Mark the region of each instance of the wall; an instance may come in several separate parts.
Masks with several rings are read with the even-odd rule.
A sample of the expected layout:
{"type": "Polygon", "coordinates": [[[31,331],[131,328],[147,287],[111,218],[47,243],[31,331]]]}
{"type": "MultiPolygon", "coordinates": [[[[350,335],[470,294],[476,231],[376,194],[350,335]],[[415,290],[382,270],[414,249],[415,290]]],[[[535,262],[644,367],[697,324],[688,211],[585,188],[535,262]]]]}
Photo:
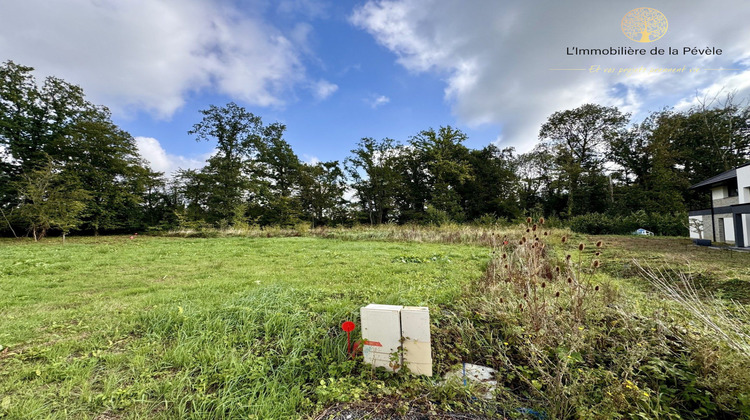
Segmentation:
{"type": "MultiPolygon", "coordinates": [[[[750,203],[750,165],[741,167],[736,170],[737,173],[739,204],[750,203]]],[[[745,247],[750,247],[750,215],[743,215],[743,221],[744,243],[745,247]]]]}
{"type": "Polygon", "coordinates": [[[715,187],[711,189],[712,200],[716,201],[727,197],[728,193],[728,188],[725,186],[721,186],[719,187],[715,187]]]}
{"type": "Polygon", "coordinates": [[[711,216],[709,215],[704,215],[703,217],[702,215],[703,221],[703,239],[708,239],[713,241],[713,228],[711,222],[711,216]]]}
{"type": "MultiPolygon", "coordinates": [[[[734,230],[733,215],[731,214],[715,214],[714,219],[714,226],[716,230],[716,242],[722,243],[722,242],[734,244],[734,230]],[[722,227],[722,223],[720,223],[719,219],[723,219],[723,230],[722,227]]],[[[704,238],[714,240],[710,224],[711,215],[709,215],[704,217],[707,219],[704,223],[705,227],[704,232],[704,238]]]]}
{"type": "Polygon", "coordinates": [[[705,234],[706,224],[707,219],[703,216],[689,216],[689,226],[690,238],[697,239],[707,239],[705,234]]]}
{"type": "Polygon", "coordinates": [[[714,208],[734,205],[740,203],[740,201],[738,196],[733,196],[735,197],[726,197],[719,199],[715,199],[713,203],[714,208]]]}
{"type": "Polygon", "coordinates": [[[729,215],[729,217],[724,217],[725,238],[725,242],[729,243],[733,243],[735,242],[734,219],[733,215],[729,215]]]}

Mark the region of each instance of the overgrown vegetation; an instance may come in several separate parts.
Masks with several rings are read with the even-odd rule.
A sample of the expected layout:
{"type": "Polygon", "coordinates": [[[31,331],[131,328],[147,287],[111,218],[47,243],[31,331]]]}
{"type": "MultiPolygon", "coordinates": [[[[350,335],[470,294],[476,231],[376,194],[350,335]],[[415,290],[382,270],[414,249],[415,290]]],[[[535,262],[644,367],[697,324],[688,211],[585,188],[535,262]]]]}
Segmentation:
{"type": "Polygon", "coordinates": [[[50,239],[37,244],[7,240],[0,242],[0,377],[0,415],[10,418],[175,418],[290,418],[311,416],[333,405],[353,413],[444,413],[453,410],[480,416],[525,418],[532,410],[551,418],[743,418],[750,415],[750,359],[737,345],[747,334],[747,305],[750,301],[750,254],[694,247],[686,239],[589,236],[553,229],[537,220],[515,228],[385,226],[375,229],[283,229],[186,232],[215,238],[133,237],[74,238],[65,245],[50,239]],[[342,320],[357,320],[358,307],[370,302],[426,305],[431,307],[435,380],[372,371],[347,357],[342,320]],[[497,368],[499,388],[491,401],[479,398],[486,390],[454,384],[442,385],[438,378],[464,361],[497,368]],[[653,271],[675,294],[693,287],[695,294],[683,294],[698,312],[648,279],[633,259],[662,271],[653,271]]]}
{"type": "MultiPolygon", "coordinates": [[[[504,240],[494,251],[491,264],[468,298],[458,305],[455,317],[458,325],[438,338],[441,354],[462,354],[461,359],[497,368],[500,388],[496,398],[502,407],[524,409],[530,407],[553,418],[745,418],[750,415],[750,358],[746,352],[748,316],[743,304],[690,293],[693,273],[688,272],[678,279],[665,277],[664,271],[643,272],[627,255],[606,255],[625,251],[607,243],[606,239],[575,241],[565,236],[550,241],[550,234],[540,222],[530,222],[524,232],[504,240]],[[635,264],[634,276],[648,281],[624,282],[603,272],[608,263],[635,264]]],[[[657,262],[663,270],[685,270],[667,259],[657,262]]],[[[680,253],[661,248],[660,252],[670,257],[680,253]]],[[[748,264],[748,255],[737,256],[741,264],[748,264]]],[[[649,256],[654,264],[661,256],[655,253],[649,256]]],[[[744,279],[750,278],[746,266],[742,268],[744,279]]]]}
{"type": "Polygon", "coordinates": [[[607,234],[615,234],[624,235],[631,234],[640,228],[648,230],[657,235],[670,236],[688,236],[688,216],[686,212],[653,213],[649,214],[642,210],[623,216],[617,216],[599,213],[591,213],[570,218],[570,226],[572,230],[581,233],[598,235],[607,234]]]}

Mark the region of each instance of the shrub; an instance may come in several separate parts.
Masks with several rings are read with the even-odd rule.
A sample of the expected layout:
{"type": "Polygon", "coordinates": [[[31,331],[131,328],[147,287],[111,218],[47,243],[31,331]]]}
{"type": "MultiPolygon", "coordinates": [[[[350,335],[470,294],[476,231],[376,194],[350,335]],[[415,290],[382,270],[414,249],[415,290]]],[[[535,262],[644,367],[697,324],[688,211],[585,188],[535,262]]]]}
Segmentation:
{"type": "Polygon", "coordinates": [[[688,217],[685,212],[677,212],[669,214],[650,213],[640,210],[623,217],[599,213],[591,213],[570,218],[570,227],[574,232],[589,234],[629,234],[640,228],[647,229],[657,235],[670,236],[688,236],[686,224],[688,217]]]}

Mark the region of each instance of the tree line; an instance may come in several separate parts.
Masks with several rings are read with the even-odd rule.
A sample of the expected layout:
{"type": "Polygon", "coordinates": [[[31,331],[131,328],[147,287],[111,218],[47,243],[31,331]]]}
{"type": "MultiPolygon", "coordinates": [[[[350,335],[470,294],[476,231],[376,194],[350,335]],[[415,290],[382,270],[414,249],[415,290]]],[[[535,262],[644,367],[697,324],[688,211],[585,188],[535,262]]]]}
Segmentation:
{"type": "Polygon", "coordinates": [[[669,109],[653,112],[641,122],[631,123],[631,116],[613,107],[591,104],[553,113],[541,127],[537,146],[527,154],[490,144],[480,150],[466,147],[467,134],[451,126],[423,130],[403,142],[392,139],[361,138],[343,161],[303,163],[284,137],[285,125],[266,122],[235,103],[208,107],[188,134],[215,146],[215,152],[201,169],[183,169],[169,176],[151,170],[138,152],[134,138],[112,122],[108,108],[87,101],[81,88],[51,76],[38,84],[30,68],[8,61],[0,65],[0,212],[3,234],[43,236],[51,229],[64,235],[72,231],[92,233],[187,227],[286,226],[307,223],[313,226],[396,223],[492,222],[534,215],[571,220],[594,212],[616,218],[636,213],[681,215],[688,209],[708,206],[707,197],[690,190],[688,186],[750,160],[750,109],[729,95],[680,112],[669,109]]]}

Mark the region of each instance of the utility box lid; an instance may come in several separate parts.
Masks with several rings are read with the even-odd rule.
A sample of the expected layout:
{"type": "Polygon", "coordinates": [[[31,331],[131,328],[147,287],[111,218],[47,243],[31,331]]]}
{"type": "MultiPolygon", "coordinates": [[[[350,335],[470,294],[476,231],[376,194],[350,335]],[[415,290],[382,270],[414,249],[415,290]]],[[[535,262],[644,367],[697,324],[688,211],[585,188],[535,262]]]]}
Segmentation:
{"type": "Polygon", "coordinates": [[[396,305],[374,304],[369,304],[363,309],[368,310],[390,311],[394,311],[398,312],[404,307],[401,305],[396,305]]]}

